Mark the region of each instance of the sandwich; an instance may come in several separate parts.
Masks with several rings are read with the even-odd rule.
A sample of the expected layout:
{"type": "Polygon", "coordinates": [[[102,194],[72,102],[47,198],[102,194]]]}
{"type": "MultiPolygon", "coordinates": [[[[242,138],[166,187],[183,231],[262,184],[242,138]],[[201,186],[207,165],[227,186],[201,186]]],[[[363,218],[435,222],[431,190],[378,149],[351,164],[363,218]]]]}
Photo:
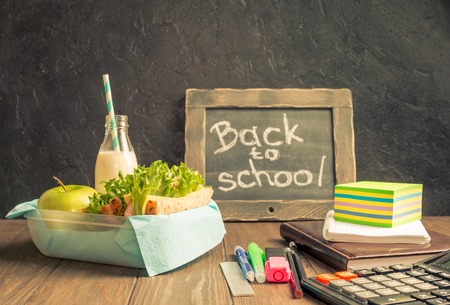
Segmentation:
{"type": "Polygon", "coordinates": [[[155,215],[170,214],[188,210],[206,205],[210,202],[213,194],[213,189],[205,184],[204,180],[200,173],[191,169],[181,162],[180,165],[174,165],[170,168],[166,162],[159,160],[147,167],[139,165],[134,170],[132,174],[124,175],[120,172],[117,178],[104,182],[106,192],[92,195],[89,205],[83,212],[90,213],[122,216],[139,215],[155,215]]]}

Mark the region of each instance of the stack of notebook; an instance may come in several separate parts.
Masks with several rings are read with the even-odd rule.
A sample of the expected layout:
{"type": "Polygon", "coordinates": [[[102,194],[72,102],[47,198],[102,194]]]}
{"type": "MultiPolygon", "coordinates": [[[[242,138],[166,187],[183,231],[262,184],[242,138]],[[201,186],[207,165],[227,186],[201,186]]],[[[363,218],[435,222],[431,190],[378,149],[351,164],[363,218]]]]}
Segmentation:
{"type": "Polygon", "coordinates": [[[324,262],[337,270],[351,270],[376,267],[374,266],[414,263],[450,249],[450,238],[443,234],[430,230],[426,230],[421,221],[419,220],[391,228],[376,227],[338,221],[333,218],[333,211],[329,211],[325,220],[317,221],[294,221],[282,223],[280,229],[281,236],[289,242],[293,241],[298,245],[299,249],[324,262]]]}
{"type": "Polygon", "coordinates": [[[372,243],[399,243],[422,244],[426,244],[430,242],[430,236],[420,220],[416,220],[408,223],[391,228],[377,227],[341,221],[335,219],[333,209],[327,213],[322,232],[324,238],[329,241],[342,242],[365,242],[369,241],[372,243]]]}

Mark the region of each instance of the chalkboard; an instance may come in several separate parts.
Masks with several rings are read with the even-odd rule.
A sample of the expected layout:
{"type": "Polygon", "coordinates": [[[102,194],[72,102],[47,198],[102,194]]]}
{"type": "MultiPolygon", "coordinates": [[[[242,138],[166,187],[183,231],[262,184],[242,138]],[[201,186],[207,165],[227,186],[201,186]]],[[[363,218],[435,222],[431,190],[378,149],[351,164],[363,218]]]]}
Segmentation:
{"type": "Polygon", "coordinates": [[[333,206],[334,184],[356,181],[351,91],[347,89],[214,89],[210,90],[188,89],[186,96],[186,131],[185,136],[186,148],[185,161],[187,165],[201,172],[204,176],[207,184],[214,188],[214,200],[218,203],[225,220],[274,220],[321,219],[333,206]]]}

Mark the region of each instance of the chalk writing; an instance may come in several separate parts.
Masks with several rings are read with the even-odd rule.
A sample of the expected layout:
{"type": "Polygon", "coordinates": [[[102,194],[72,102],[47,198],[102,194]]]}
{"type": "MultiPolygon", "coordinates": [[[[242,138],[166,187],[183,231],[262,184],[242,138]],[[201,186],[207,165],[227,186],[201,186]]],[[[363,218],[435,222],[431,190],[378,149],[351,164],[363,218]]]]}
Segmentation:
{"type": "MultiPolygon", "coordinates": [[[[222,153],[227,151],[234,147],[239,139],[241,144],[247,146],[262,146],[260,139],[257,133],[258,126],[252,126],[252,128],[244,129],[239,131],[231,126],[231,123],[227,121],[221,121],[216,123],[210,128],[210,132],[217,134],[221,147],[214,151],[214,154],[222,153]],[[231,133],[231,141],[226,142],[226,137],[230,136],[231,133]]],[[[295,124],[292,128],[290,128],[286,113],[283,113],[284,137],[286,144],[290,145],[293,140],[303,143],[304,139],[294,134],[299,124],[295,124]]],[[[263,133],[263,140],[266,145],[273,146],[281,146],[284,142],[280,140],[273,142],[269,140],[269,135],[272,133],[281,133],[280,128],[272,127],[267,127],[263,133]]]]}
{"type": "MultiPolygon", "coordinates": [[[[317,132],[311,132],[311,126],[305,123],[300,126],[301,120],[295,115],[295,122],[290,121],[293,114],[278,111],[277,115],[271,114],[269,119],[261,117],[259,124],[246,125],[246,121],[237,121],[231,118],[210,122],[209,133],[213,136],[209,142],[215,144],[210,146],[216,159],[221,155],[229,154],[233,156],[229,163],[230,169],[225,165],[217,169],[216,181],[215,185],[218,191],[225,193],[235,192],[239,189],[245,190],[254,189],[267,189],[274,188],[278,189],[297,188],[303,188],[314,185],[318,188],[322,188],[324,173],[330,164],[325,162],[331,149],[327,149],[319,155],[296,157],[302,155],[302,146],[306,152],[309,144],[312,148],[317,146],[317,132]],[[233,159],[243,156],[243,147],[248,147],[246,162],[242,158],[238,165],[233,165],[233,159]],[[306,162],[302,168],[301,164],[302,161],[306,162]],[[292,149],[287,148],[294,145],[292,149]]],[[[330,141],[327,135],[324,141],[330,141]]]]}
{"type": "MultiPolygon", "coordinates": [[[[232,174],[225,172],[220,173],[219,176],[218,181],[222,183],[222,186],[218,186],[220,190],[226,192],[233,191],[238,186],[245,189],[256,187],[263,187],[263,178],[268,185],[280,188],[288,187],[293,183],[298,186],[303,186],[311,184],[313,181],[313,175],[310,170],[301,169],[295,172],[283,171],[276,172],[272,178],[267,171],[261,171],[256,169],[252,159],[248,159],[251,170],[244,170],[239,172],[236,177],[236,182],[232,174]]],[[[323,166],[326,156],[322,156],[319,172],[319,177],[317,183],[318,187],[322,187],[323,166]]]]}

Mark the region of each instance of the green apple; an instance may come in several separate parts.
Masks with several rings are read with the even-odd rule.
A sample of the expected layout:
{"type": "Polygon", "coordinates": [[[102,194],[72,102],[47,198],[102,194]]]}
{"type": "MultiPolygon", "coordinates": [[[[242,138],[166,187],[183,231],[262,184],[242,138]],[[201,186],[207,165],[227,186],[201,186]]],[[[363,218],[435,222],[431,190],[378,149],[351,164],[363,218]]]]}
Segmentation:
{"type": "Polygon", "coordinates": [[[40,197],[38,201],[38,209],[57,210],[75,212],[80,212],[89,205],[89,197],[92,197],[97,191],[91,187],[82,185],[64,185],[57,177],[53,177],[61,185],[50,189],[44,192],[40,197]]]}

